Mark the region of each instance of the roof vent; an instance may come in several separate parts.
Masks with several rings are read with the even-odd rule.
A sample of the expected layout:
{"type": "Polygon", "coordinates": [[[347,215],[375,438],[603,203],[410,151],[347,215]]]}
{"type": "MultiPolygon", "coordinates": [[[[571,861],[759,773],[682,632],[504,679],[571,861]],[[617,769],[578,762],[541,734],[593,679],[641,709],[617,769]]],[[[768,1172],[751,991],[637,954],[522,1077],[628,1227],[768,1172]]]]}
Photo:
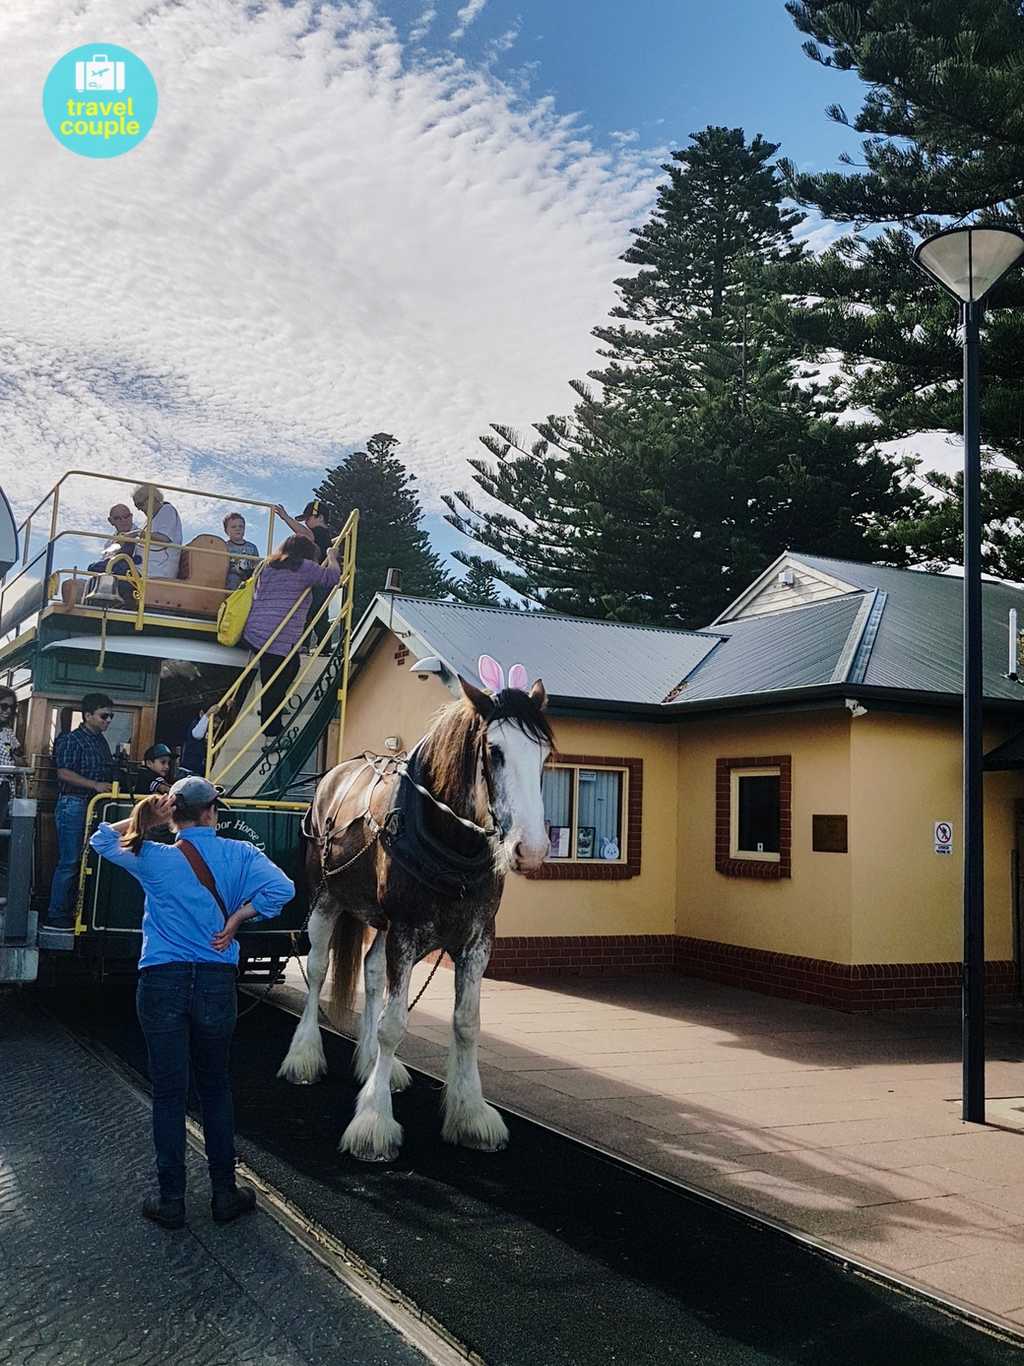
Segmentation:
{"type": "Polygon", "coordinates": [[[401,592],[402,573],[399,568],[389,567],[386,572],[385,592],[394,593],[401,592]]]}
{"type": "Polygon", "coordinates": [[[787,567],[779,571],[777,579],[778,586],[788,588],[795,586],[795,570],[791,567],[787,567]]]}

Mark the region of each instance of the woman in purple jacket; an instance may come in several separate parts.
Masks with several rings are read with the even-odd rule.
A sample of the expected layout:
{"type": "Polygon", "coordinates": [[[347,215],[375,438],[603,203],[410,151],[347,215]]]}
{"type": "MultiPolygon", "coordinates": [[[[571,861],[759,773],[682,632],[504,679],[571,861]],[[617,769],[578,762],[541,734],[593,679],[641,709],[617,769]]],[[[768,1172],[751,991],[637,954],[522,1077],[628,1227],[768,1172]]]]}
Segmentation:
{"type": "MultiPolygon", "coordinates": [[[[243,637],[246,644],[255,652],[269,641],[266,652],[261,656],[259,667],[264,690],[261,697],[261,722],[266,723],[285,698],[299,669],[298,653],[281,668],[283,657],[291,652],[306,625],[309,591],[316,587],[331,589],[339,583],[340,569],[335,548],[328,549],[323,566],[318,563],[320,552],[312,539],[293,534],[268,559],[260,575],[243,637]],[[268,682],[280,667],[281,671],[273,683],[268,682]]],[[[265,734],[278,736],[283,729],[283,712],[267,723],[265,734]]]]}

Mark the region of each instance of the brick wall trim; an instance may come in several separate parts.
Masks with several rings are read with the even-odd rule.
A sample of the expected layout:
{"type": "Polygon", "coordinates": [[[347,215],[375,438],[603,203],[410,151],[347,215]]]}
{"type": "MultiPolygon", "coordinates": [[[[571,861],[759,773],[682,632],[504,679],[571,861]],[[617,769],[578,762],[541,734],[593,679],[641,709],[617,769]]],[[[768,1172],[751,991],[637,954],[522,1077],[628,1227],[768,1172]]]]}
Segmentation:
{"type": "Polygon", "coordinates": [[[715,867],[717,872],[726,876],[771,880],[787,879],[791,877],[792,826],[792,763],[790,755],[717,758],[716,763],[715,788],[715,867]],[[734,769],[763,768],[778,768],[780,787],[780,845],[778,861],[731,858],[731,774],[734,769]]]}
{"type": "Polygon", "coordinates": [[[625,769],[628,774],[626,808],[624,815],[626,842],[626,859],[621,862],[606,862],[598,858],[572,862],[553,861],[545,862],[539,869],[526,873],[525,877],[537,880],[551,880],[598,881],[621,880],[637,876],[641,873],[642,850],[643,760],[638,758],[567,754],[558,753],[552,756],[552,763],[577,767],[604,767],[625,769]]]}
{"type": "MultiPolygon", "coordinates": [[[[932,1007],[956,1003],[960,996],[961,966],[958,962],[867,964],[847,964],[670,934],[576,936],[514,936],[497,938],[487,976],[506,980],[540,973],[572,977],[628,975],[654,971],[676,973],[849,1012],[932,1007]]],[[[1009,997],[1016,991],[1016,967],[1012,961],[992,961],[986,964],[986,989],[993,997],[1009,997]]]]}

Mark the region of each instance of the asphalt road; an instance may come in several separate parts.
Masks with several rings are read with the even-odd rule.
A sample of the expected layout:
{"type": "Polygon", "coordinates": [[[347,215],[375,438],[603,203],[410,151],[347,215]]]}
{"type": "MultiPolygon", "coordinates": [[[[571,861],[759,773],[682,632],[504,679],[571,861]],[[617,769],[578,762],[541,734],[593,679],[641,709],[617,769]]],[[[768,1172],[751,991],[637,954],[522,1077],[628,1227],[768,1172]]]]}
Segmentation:
{"type": "MultiPolygon", "coordinates": [[[[680,1362],[712,1366],[889,1366],[1020,1366],[1021,1346],[977,1330],[916,1297],[870,1281],[773,1230],[756,1225],[519,1118],[508,1116],[512,1144],[503,1154],[480,1154],[441,1143],[437,1082],[414,1073],[414,1086],[396,1099],[396,1114],[406,1129],[404,1150],[395,1165],[365,1165],[337,1154],[337,1140],[352,1111],[356,1089],[349,1068],[351,1044],[331,1033],[324,1036],[331,1075],[316,1087],[294,1087],[274,1077],[294,1026],[293,1017],[263,1005],[240,1021],[233,1055],[239,1154],[246,1162],[492,1366],[673,1366],[680,1362]]],[[[85,1008],[68,996],[54,1007],[74,1030],[86,1031],[144,1074],[144,1053],[128,993],[109,989],[85,1008]]]]}

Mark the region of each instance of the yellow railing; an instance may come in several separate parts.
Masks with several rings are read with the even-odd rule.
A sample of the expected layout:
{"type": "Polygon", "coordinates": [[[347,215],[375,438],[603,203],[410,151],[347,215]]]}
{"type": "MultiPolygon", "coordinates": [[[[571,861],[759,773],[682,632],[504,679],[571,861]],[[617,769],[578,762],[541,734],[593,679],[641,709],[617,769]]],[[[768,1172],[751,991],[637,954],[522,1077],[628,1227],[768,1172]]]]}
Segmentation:
{"type": "MultiPolygon", "coordinates": [[[[49,581],[39,584],[40,607],[47,605],[59,592],[60,578],[90,578],[84,566],[54,566],[52,547],[62,540],[98,541],[108,545],[117,539],[117,533],[60,527],[61,492],[67,481],[73,478],[83,478],[133,488],[145,483],[154,488],[151,481],[71,469],[45,494],[21,522],[18,529],[23,549],[21,567],[18,573],[3,585],[4,601],[16,600],[19,592],[30,591],[34,600],[36,593],[27,579],[33,568],[48,556],[49,581]],[[33,524],[49,502],[46,545],[37,553],[32,555],[31,542],[33,524]]],[[[269,555],[281,531],[278,505],[262,500],[164,484],[158,486],[162,494],[184,494],[214,501],[227,509],[258,508],[269,514],[265,553],[269,555]]],[[[141,592],[132,592],[138,603],[124,613],[133,617],[135,630],[142,631],[144,624],[150,553],[153,548],[183,551],[197,548],[154,540],[150,532],[155,502],[150,491],[145,507],[146,525],[136,535],[136,544],[142,549],[141,582],[141,592]]],[[[224,590],[190,583],[190,587],[198,591],[223,595],[224,590]]]]}
{"type": "Polygon", "coordinates": [[[207,733],[206,775],[216,785],[224,786],[226,778],[263,740],[269,727],[286,708],[291,698],[310,676],[336,628],[341,633],[342,671],[338,689],[339,715],[338,760],[342,751],[345,720],[359,514],[354,509],[333,545],[339,561],[340,579],[330,591],[317,612],[310,617],[292,649],[280,659],[277,669],[264,681],[255,680],[263,657],[278,658],[271,648],[286,624],[298,612],[305,610],[310,596],[308,588],[302,593],[262,646],[255,651],[245,667],[213,709],[207,733]],[[280,702],[260,723],[256,731],[230,759],[223,758],[224,747],[246,719],[254,713],[266,693],[280,677],[291,660],[298,658],[325,616],[329,619],[331,604],[339,598],[341,604],[336,626],[326,632],[310,647],[307,659],[280,702]],[[256,681],[244,704],[228,721],[222,733],[216,734],[218,715],[229,707],[243,685],[252,680],[256,681]]]}
{"type": "MultiPolygon", "coordinates": [[[[76,937],[86,933],[89,927],[85,911],[85,901],[87,890],[87,879],[93,873],[89,866],[90,848],[87,840],[80,857],[76,888],[74,933],[76,937]]],[[[127,793],[123,793],[118,782],[114,780],[109,791],[96,793],[87,803],[85,829],[87,834],[91,832],[97,806],[105,802],[134,800],[127,793]]],[[[245,809],[265,809],[281,811],[306,811],[307,803],[302,802],[244,799],[245,809]]]]}

